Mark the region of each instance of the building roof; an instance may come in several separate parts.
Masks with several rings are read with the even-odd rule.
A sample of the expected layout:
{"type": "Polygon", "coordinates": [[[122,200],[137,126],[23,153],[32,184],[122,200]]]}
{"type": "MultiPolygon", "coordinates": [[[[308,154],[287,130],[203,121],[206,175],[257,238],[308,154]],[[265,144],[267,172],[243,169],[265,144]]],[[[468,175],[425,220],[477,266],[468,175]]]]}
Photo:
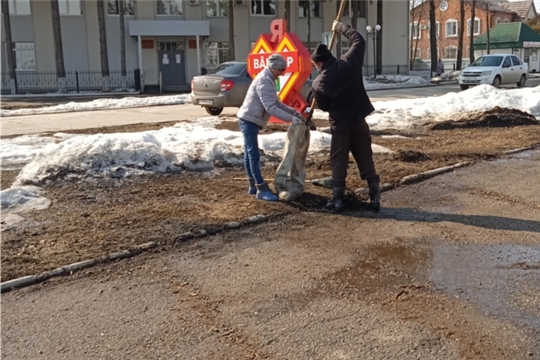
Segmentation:
{"type": "MultiPolygon", "coordinates": [[[[512,23],[501,23],[489,30],[490,44],[490,49],[522,48],[524,47],[523,42],[540,42],[540,34],[537,33],[524,23],[520,22],[514,22],[512,23]]],[[[474,40],[473,47],[476,50],[481,50],[486,49],[487,36],[487,32],[486,32],[474,40]]]]}
{"type": "Polygon", "coordinates": [[[502,2],[498,3],[498,5],[509,10],[514,12],[522,19],[526,19],[528,15],[528,13],[532,5],[532,0],[526,0],[526,1],[504,2],[502,2]]]}

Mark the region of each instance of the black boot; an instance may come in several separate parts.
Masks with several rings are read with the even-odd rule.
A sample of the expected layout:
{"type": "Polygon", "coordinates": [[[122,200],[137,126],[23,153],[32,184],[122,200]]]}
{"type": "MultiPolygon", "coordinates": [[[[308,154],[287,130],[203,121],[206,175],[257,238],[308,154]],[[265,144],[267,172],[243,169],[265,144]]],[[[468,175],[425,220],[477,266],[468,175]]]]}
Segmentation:
{"type": "Polygon", "coordinates": [[[330,210],[332,210],[336,212],[341,212],[344,210],[344,206],[343,201],[345,191],[345,187],[333,187],[333,198],[328,202],[327,207],[330,210]]]}
{"type": "Polygon", "coordinates": [[[379,211],[380,207],[380,181],[377,181],[369,183],[370,208],[376,211],[379,211]]]}

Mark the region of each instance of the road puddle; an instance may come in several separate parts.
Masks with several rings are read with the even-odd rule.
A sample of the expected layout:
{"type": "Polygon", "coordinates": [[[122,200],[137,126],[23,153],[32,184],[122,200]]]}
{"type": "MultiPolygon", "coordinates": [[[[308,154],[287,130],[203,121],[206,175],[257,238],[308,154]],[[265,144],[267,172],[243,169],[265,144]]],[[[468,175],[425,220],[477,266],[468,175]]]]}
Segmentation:
{"type": "Polygon", "coordinates": [[[329,276],[324,283],[324,292],[369,295],[382,291],[392,293],[394,298],[406,298],[409,293],[416,291],[441,291],[452,298],[469,304],[479,312],[488,316],[502,318],[540,331],[540,246],[511,245],[431,244],[423,242],[412,245],[404,244],[386,244],[368,247],[358,251],[359,260],[329,276]]]}
{"type": "Polygon", "coordinates": [[[434,288],[441,290],[449,295],[464,301],[468,301],[485,315],[506,318],[540,331],[540,246],[509,245],[434,245],[433,250],[433,255],[429,277],[433,283],[434,288]]]}

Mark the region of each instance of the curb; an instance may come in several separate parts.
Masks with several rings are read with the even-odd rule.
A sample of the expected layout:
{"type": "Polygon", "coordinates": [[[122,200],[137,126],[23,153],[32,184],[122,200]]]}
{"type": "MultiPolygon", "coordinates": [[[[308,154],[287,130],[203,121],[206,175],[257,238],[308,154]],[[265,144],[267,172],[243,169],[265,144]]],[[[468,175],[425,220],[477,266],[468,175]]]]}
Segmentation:
{"type": "MultiPolygon", "coordinates": [[[[380,189],[381,192],[387,191],[395,188],[399,186],[419,182],[453,170],[459,168],[473,164],[469,162],[463,162],[456,164],[435,169],[411,175],[406,176],[404,177],[396,183],[392,184],[388,183],[382,185],[380,189]]],[[[369,188],[360,188],[354,191],[357,194],[369,194],[369,188]]]]}
{"type": "MultiPolygon", "coordinates": [[[[439,168],[416,174],[403,177],[403,178],[396,183],[392,184],[388,183],[382,185],[380,189],[381,192],[387,191],[395,188],[401,185],[405,185],[422,181],[444,173],[450,172],[450,171],[473,164],[473,163],[468,162],[457,163],[457,164],[439,168]]],[[[503,152],[503,154],[508,155],[516,154],[517,153],[535,149],[540,147],[540,143],[529,146],[503,152]]],[[[360,188],[354,191],[357,194],[369,194],[369,188],[360,188]]]]}
{"type": "MultiPolygon", "coordinates": [[[[0,284],[0,293],[8,292],[14,289],[26,287],[40,283],[55,277],[70,275],[76,271],[95,266],[102,263],[129,258],[130,258],[157,247],[158,243],[150,242],[138,246],[132,249],[122,251],[106,256],[95,259],[87,260],[75,263],[36,275],[30,275],[6,281],[0,284]]],[[[258,215],[247,218],[241,222],[232,222],[218,229],[208,230],[203,228],[193,232],[184,233],[176,237],[173,241],[178,241],[183,242],[191,239],[203,237],[209,235],[214,235],[223,231],[228,230],[237,229],[244,225],[251,225],[263,222],[269,218],[264,215],[258,215]]]]}
{"type": "Polygon", "coordinates": [[[504,152],[504,154],[509,155],[525,151],[534,149],[538,147],[540,147],[540,143],[538,143],[530,146],[516,149],[511,150],[504,152]]]}

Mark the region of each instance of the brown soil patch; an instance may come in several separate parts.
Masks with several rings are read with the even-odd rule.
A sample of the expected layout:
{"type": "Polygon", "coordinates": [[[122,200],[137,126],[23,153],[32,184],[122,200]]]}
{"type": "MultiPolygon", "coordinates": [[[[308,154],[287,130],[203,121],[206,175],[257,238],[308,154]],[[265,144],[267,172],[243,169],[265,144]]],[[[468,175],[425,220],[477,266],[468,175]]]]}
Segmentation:
{"type": "MultiPolygon", "coordinates": [[[[2,281],[40,272],[78,261],[99,257],[150,241],[170,243],[181,233],[203,227],[218,228],[232,221],[239,221],[250,216],[261,214],[277,216],[305,210],[322,211],[331,192],[327,189],[310,185],[309,180],[331,175],[328,153],[309,157],[307,164],[308,184],[304,195],[297,201],[290,203],[271,203],[259,201],[247,195],[247,182],[234,179],[245,177],[241,167],[219,168],[211,173],[185,173],[114,179],[88,180],[75,182],[59,181],[53,185],[44,187],[45,195],[53,201],[50,209],[26,214],[27,221],[16,228],[2,232],[2,281]]],[[[384,183],[395,183],[405,176],[465,161],[474,161],[499,157],[506,151],[540,143],[540,127],[520,126],[505,128],[460,129],[435,131],[424,130],[413,137],[390,138],[373,135],[373,142],[393,150],[395,154],[375,154],[376,167],[384,183]]],[[[89,129],[75,132],[87,134],[105,132],[140,131],[172,125],[168,123],[143,124],[106,128],[89,129]]],[[[352,158],[347,185],[349,190],[367,186],[360,178],[352,158]]],[[[360,211],[366,207],[362,199],[350,194],[345,205],[360,211]]],[[[14,179],[16,172],[2,171],[2,188],[7,188],[14,179]]],[[[269,180],[273,179],[278,163],[264,165],[263,174],[269,180]]],[[[232,121],[221,124],[231,129],[238,132],[238,124],[232,121]]],[[[282,126],[274,125],[266,131],[285,131],[282,126]]],[[[327,122],[321,122],[316,125],[320,128],[327,122]]]]}
{"type": "Polygon", "coordinates": [[[528,113],[515,109],[501,108],[497,106],[488,111],[476,112],[465,112],[455,119],[435,124],[430,127],[433,130],[446,130],[460,128],[496,127],[504,127],[528,125],[538,125],[540,122],[535,117],[528,113]]]}

